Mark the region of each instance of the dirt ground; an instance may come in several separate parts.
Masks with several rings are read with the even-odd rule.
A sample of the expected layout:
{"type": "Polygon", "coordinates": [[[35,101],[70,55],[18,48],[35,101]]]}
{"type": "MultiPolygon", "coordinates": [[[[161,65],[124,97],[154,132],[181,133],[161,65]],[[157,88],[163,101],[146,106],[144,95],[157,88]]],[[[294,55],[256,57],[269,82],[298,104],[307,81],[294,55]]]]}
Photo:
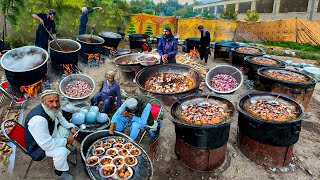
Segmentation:
{"type": "MultiPolygon", "coordinates": [[[[286,168],[279,169],[257,165],[242,154],[237,145],[236,139],[237,121],[237,114],[233,119],[231,125],[230,134],[227,146],[228,148],[227,157],[223,165],[215,171],[209,172],[197,172],[189,169],[180,163],[177,159],[174,152],[175,138],[174,126],[171,120],[170,111],[170,106],[165,106],[164,123],[160,133],[159,141],[158,154],[157,159],[153,162],[154,168],[154,179],[158,180],[171,179],[183,180],[190,179],[204,179],[208,180],[219,179],[306,179],[320,179],[320,142],[319,138],[320,130],[320,110],[319,106],[320,102],[320,83],[317,84],[312,98],[310,112],[307,112],[302,124],[302,129],[299,141],[295,144],[294,149],[292,163],[286,168]]],[[[53,169],[52,159],[47,158],[41,162],[34,162],[28,175],[28,179],[53,179],[52,175],[53,169]]],[[[84,74],[91,76],[95,81],[98,88],[105,77],[103,75],[109,70],[113,70],[117,68],[110,59],[106,63],[98,67],[89,68],[80,63],[80,69],[82,69],[84,74]]],[[[22,179],[30,158],[18,150],[16,156],[14,174],[8,177],[0,176],[0,179],[22,179]]],[[[125,74],[118,72],[115,80],[121,81],[121,86],[129,95],[141,94],[140,90],[132,81],[133,78],[131,74],[125,74]]],[[[70,166],[70,172],[74,175],[76,180],[89,179],[84,172],[82,164],[80,160],[80,156],[78,153],[78,165],[75,167],[70,166]]],[[[249,91],[244,85],[239,89],[235,93],[223,96],[231,101],[236,105],[239,95],[243,94],[249,91]]],[[[208,62],[208,67],[210,68],[218,64],[226,64],[226,60],[215,60],[211,55],[208,62]]],[[[39,99],[32,99],[26,104],[29,106],[28,111],[38,103],[39,99]]],[[[59,77],[56,79],[49,79],[51,84],[54,89],[58,89],[59,77]]],[[[207,87],[201,87],[204,93],[210,92],[207,87]]],[[[294,58],[294,62],[301,62],[302,60],[294,58]]],[[[281,59],[289,59],[285,57],[275,57],[281,59]]],[[[120,44],[120,49],[124,47],[124,44],[120,44]]],[[[94,89],[97,93],[100,88],[94,89]]],[[[77,144],[78,148],[81,145],[77,144]]]]}

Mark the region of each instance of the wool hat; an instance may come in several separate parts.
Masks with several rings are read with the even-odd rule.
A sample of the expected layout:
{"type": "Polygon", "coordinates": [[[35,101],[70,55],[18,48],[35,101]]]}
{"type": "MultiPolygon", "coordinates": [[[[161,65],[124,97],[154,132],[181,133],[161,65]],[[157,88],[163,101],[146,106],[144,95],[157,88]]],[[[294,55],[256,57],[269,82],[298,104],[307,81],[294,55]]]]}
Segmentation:
{"type": "Polygon", "coordinates": [[[61,95],[56,91],[51,89],[46,89],[48,90],[44,90],[40,95],[40,99],[41,99],[46,96],[48,95],[55,94],[59,96],[61,95]]]}
{"type": "Polygon", "coordinates": [[[52,9],[51,9],[47,12],[50,14],[56,15],[54,14],[56,14],[56,10],[52,9]]]}
{"type": "Polygon", "coordinates": [[[87,7],[82,7],[82,12],[87,12],[88,11],[87,7]]]}
{"type": "Polygon", "coordinates": [[[126,100],[126,107],[131,110],[133,110],[137,107],[138,103],[137,99],[133,98],[128,98],[130,99],[126,100]]]}
{"type": "Polygon", "coordinates": [[[109,76],[115,77],[115,72],[113,71],[108,71],[107,75],[108,73],[108,77],[109,76]]]}
{"type": "Polygon", "coordinates": [[[171,32],[171,28],[168,26],[164,26],[164,28],[163,29],[168,31],[171,32]]]}

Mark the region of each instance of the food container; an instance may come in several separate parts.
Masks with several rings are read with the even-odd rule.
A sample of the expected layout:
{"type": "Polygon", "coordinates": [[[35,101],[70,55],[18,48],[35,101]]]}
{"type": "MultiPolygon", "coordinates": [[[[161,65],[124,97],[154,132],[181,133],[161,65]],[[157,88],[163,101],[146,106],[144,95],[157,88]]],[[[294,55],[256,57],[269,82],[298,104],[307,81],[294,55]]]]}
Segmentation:
{"type": "Polygon", "coordinates": [[[160,58],[161,58],[160,55],[147,54],[143,54],[143,55],[137,57],[137,60],[141,62],[139,63],[144,66],[149,66],[154,65],[159,62],[160,58]]]}
{"type": "Polygon", "coordinates": [[[243,77],[242,73],[238,68],[228,65],[221,65],[214,67],[210,70],[208,72],[206,76],[206,84],[209,89],[217,93],[225,94],[229,93],[233,93],[235,91],[240,88],[243,82],[243,77]],[[222,74],[231,75],[237,81],[238,85],[237,87],[229,91],[219,91],[215,89],[211,86],[211,82],[214,76],[219,75],[217,74],[222,74]]]}
{"type": "Polygon", "coordinates": [[[257,70],[258,80],[255,80],[254,85],[255,83],[255,89],[261,91],[266,91],[283,94],[293,98],[297,101],[302,104],[305,110],[308,111],[309,106],[315,87],[316,83],[316,79],[306,74],[299,71],[284,69],[285,68],[265,67],[257,70]]]}
{"type": "Polygon", "coordinates": [[[86,124],[93,124],[95,121],[96,123],[97,115],[98,112],[90,111],[87,113],[86,112],[85,119],[86,124]]]}
{"type": "Polygon", "coordinates": [[[116,175],[117,171],[117,170],[116,166],[112,164],[107,164],[109,165],[102,166],[99,171],[101,177],[106,178],[112,178],[116,175]],[[108,175],[106,175],[104,174],[104,170],[108,170],[107,169],[109,170],[109,168],[114,169],[114,172],[108,175]]]}
{"type": "Polygon", "coordinates": [[[85,121],[85,114],[83,113],[77,112],[79,113],[76,113],[72,114],[72,123],[76,125],[80,125],[84,123],[85,121]]]}
{"type": "Polygon", "coordinates": [[[229,100],[218,96],[210,95],[207,102],[210,103],[214,103],[222,107],[224,111],[228,113],[222,120],[221,122],[212,124],[207,122],[202,124],[198,124],[187,122],[184,118],[183,109],[192,104],[198,104],[206,101],[207,94],[193,94],[178,100],[171,106],[171,112],[172,120],[175,126],[176,137],[175,150],[178,160],[188,167],[200,171],[211,171],[221,166],[225,159],[225,156],[227,152],[227,143],[229,135],[230,124],[235,112],[235,108],[229,100]]]}
{"type": "Polygon", "coordinates": [[[259,56],[255,57],[251,56],[247,56],[243,59],[245,60],[244,63],[245,67],[247,70],[248,79],[250,80],[254,80],[259,77],[257,75],[257,71],[259,68],[266,67],[276,67],[285,68],[285,63],[282,61],[277,59],[265,57],[266,56],[259,56]]]}
{"type": "MultiPolygon", "coordinates": [[[[94,146],[95,142],[99,141],[106,142],[109,140],[107,139],[112,139],[125,138],[125,142],[123,143],[131,143],[142,152],[141,153],[140,155],[136,157],[139,163],[135,166],[130,167],[131,169],[130,177],[133,179],[152,179],[153,173],[153,166],[151,161],[149,157],[146,153],[139,145],[134,142],[131,141],[129,137],[124,134],[116,132],[115,131],[116,136],[108,136],[108,131],[106,130],[102,130],[93,133],[89,135],[83,140],[81,144],[81,148],[80,148],[82,160],[86,160],[89,157],[93,155],[93,151],[95,148],[94,146]]],[[[106,166],[97,165],[93,167],[88,166],[84,166],[84,167],[87,172],[88,176],[92,179],[102,179],[106,178],[100,174],[101,167],[105,167],[106,166]]],[[[106,154],[103,154],[98,157],[101,158],[107,156],[106,154]]],[[[113,176],[111,177],[107,178],[116,179],[120,177],[113,176]]],[[[118,170],[122,168],[122,166],[120,166],[115,168],[118,170]]],[[[125,167],[129,167],[125,163],[124,165],[125,167]]]]}
{"type": "Polygon", "coordinates": [[[94,92],[95,88],[95,83],[92,78],[86,75],[82,74],[70,74],[61,80],[59,85],[59,89],[63,96],[64,96],[70,99],[75,100],[79,100],[84,99],[88,97],[94,92]],[[66,94],[66,87],[68,83],[72,83],[78,80],[83,80],[87,82],[91,87],[91,92],[86,95],[82,97],[74,98],[76,97],[71,97],[67,95],[66,94]]]}
{"type": "Polygon", "coordinates": [[[294,100],[286,96],[279,94],[268,92],[256,92],[254,93],[248,93],[241,96],[238,102],[237,107],[239,112],[238,123],[238,145],[243,154],[256,163],[274,167],[282,167],[288,165],[291,160],[294,144],[298,141],[301,128],[301,123],[304,116],[304,111],[301,105],[294,100]],[[260,117],[260,114],[255,108],[256,113],[251,113],[254,109],[251,105],[258,102],[262,100],[266,101],[268,107],[264,108],[268,109],[267,117],[260,117]],[[282,119],[287,113],[285,107],[293,114],[287,118],[282,119]],[[278,116],[278,120],[274,118],[278,116]],[[277,105],[272,103],[277,102],[277,105]],[[285,113],[281,114],[283,110],[285,113]],[[278,113],[275,115],[271,114],[278,113]],[[271,117],[271,119],[267,118],[271,117]]]}
{"type": "Polygon", "coordinates": [[[109,32],[103,31],[98,33],[99,36],[104,39],[103,47],[104,46],[112,47],[116,49],[117,49],[118,46],[122,38],[120,34],[112,32],[109,32]]]}
{"type": "Polygon", "coordinates": [[[99,113],[96,119],[98,123],[106,123],[109,119],[108,115],[104,113],[99,113]]]}
{"type": "Polygon", "coordinates": [[[244,66],[244,60],[245,56],[262,56],[266,54],[261,48],[253,46],[247,46],[245,47],[238,47],[232,48],[232,54],[230,59],[229,60],[229,64],[240,66],[244,66]]]}

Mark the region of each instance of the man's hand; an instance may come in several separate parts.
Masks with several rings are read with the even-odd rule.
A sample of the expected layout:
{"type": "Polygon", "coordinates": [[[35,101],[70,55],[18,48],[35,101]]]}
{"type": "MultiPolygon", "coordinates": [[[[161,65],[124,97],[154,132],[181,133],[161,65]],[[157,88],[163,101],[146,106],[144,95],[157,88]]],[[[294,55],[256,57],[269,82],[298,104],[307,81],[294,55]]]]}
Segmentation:
{"type": "Polygon", "coordinates": [[[163,62],[166,63],[168,62],[168,54],[164,54],[162,57],[163,62]]]}
{"type": "Polygon", "coordinates": [[[114,135],[115,123],[111,123],[109,130],[109,134],[112,135],[114,135]]]}
{"type": "Polygon", "coordinates": [[[74,138],[72,136],[68,136],[67,139],[67,144],[68,144],[72,145],[74,141],[74,138]]]}
{"type": "Polygon", "coordinates": [[[72,134],[75,134],[77,130],[73,128],[71,128],[70,131],[72,134]]]}
{"type": "Polygon", "coordinates": [[[44,25],[44,21],[40,18],[39,19],[39,24],[44,25]]]}

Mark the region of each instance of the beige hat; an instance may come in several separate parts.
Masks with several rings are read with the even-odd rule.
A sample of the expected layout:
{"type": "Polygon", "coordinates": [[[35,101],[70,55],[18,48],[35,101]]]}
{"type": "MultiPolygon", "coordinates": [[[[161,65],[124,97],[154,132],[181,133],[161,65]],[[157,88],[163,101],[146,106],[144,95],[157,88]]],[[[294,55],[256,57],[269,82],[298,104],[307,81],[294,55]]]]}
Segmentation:
{"type": "Polygon", "coordinates": [[[108,73],[108,77],[109,76],[115,77],[115,72],[113,71],[108,71],[107,75],[108,73]]]}
{"type": "Polygon", "coordinates": [[[82,7],[82,12],[87,12],[88,11],[87,7],[82,7]]]}
{"type": "Polygon", "coordinates": [[[59,96],[61,95],[56,91],[51,89],[46,89],[48,90],[44,90],[40,95],[40,99],[41,99],[46,96],[48,95],[55,94],[59,96]]]}

